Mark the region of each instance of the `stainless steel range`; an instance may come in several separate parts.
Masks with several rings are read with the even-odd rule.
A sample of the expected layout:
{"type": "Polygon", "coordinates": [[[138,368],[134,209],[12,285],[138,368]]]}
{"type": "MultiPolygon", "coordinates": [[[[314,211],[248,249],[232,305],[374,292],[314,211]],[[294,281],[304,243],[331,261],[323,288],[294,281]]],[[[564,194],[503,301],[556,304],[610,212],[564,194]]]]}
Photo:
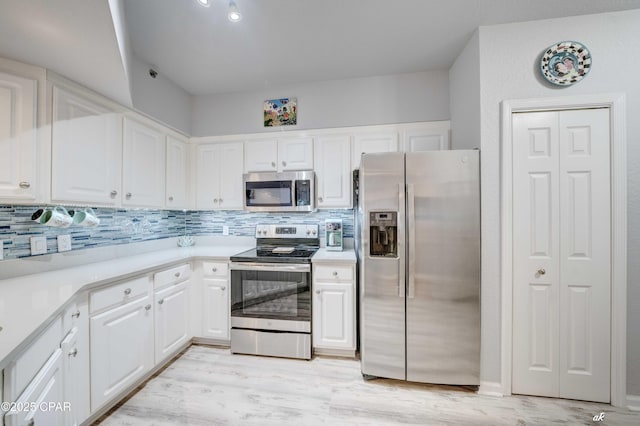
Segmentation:
{"type": "Polygon", "coordinates": [[[311,258],[319,247],[318,225],[258,225],[256,229],[257,247],[231,257],[231,352],[249,354],[308,359],[311,359],[311,258]]]}

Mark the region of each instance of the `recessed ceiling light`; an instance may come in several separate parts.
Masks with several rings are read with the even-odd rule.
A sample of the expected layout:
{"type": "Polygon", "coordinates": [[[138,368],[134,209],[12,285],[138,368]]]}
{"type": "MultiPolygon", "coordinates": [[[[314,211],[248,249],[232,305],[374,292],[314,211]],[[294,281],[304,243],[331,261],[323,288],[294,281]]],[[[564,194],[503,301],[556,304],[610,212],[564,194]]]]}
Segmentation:
{"type": "Polygon", "coordinates": [[[196,0],[197,3],[204,7],[209,7],[211,4],[211,0],[196,0]]]}
{"type": "Polygon", "coordinates": [[[236,22],[240,21],[242,17],[234,1],[232,0],[229,4],[228,15],[228,19],[232,22],[236,22]]]}

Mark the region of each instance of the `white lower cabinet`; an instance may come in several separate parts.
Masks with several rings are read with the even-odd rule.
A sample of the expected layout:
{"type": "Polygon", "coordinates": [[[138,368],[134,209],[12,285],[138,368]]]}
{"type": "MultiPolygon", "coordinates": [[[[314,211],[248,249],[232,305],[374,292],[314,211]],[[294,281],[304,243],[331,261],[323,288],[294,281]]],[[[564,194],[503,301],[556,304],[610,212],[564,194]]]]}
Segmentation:
{"type": "Polygon", "coordinates": [[[67,413],[65,409],[69,405],[65,405],[63,379],[63,351],[58,347],[21,396],[15,402],[16,411],[8,412],[5,417],[5,426],[65,426],[67,413]]]}
{"type": "Polygon", "coordinates": [[[189,292],[188,281],[184,281],[164,289],[155,292],[155,358],[156,364],[173,354],[191,338],[189,331],[190,327],[189,308],[189,292]]]}
{"type": "Polygon", "coordinates": [[[66,415],[65,424],[69,426],[77,426],[90,416],[90,397],[89,358],[87,334],[81,329],[77,327],[73,327],[61,344],[63,363],[64,387],[64,401],[69,404],[70,410],[65,412],[66,415]]]}
{"type": "Polygon", "coordinates": [[[208,338],[224,341],[228,341],[230,337],[230,326],[229,322],[230,314],[230,292],[228,272],[228,264],[224,262],[202,262],[203,280],[203,325],[202,336],[208,338]]]}
{"type": "MultiPolygon", "coordinates": [[[[132,300],[113,306],[100,313],[92,315],[90,319],[91,365],[91,407],[93,412],[134,383],[154,366],[154,331],[153,308],[150,291],[132,300]]],[[[110,295],[110,288],[91,295],[91,303],[94,304],[94,300],[110,295]]],[[[146,277],[131,282],[132,285],[124,289],[125,296],[131,294],[131,288],[138,286],[141,280],[150,280],[146,277]]],[[[102,305],[98,299],[94,305],[98,306],[102,305]]]]}
{"type": "Polygon", "coordinates": [[[320,266],[314,265],[313,290],[313,348],[318,352],[324,352],[348,355],[354,355],[356,347],[355,294],[354,270],[355,266],[351,265],[324,265],[320,266]]]}

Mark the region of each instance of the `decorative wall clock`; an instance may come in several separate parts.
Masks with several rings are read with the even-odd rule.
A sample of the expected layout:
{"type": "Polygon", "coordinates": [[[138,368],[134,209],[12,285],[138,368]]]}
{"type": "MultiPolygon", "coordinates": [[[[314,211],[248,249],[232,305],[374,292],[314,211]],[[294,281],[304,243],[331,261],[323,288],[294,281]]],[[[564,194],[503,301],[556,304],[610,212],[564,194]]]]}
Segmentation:
{"type": "Polygon", "coordinates": [[[546,80],[553,84],[561,86],[568,86],[576,83],[582,80],[589,72],[591,68],[591,54],[587,48],[580,43],[572,41],[561,41],[549,47],[542,56],[540,67],[542,74],[546,80]]]}

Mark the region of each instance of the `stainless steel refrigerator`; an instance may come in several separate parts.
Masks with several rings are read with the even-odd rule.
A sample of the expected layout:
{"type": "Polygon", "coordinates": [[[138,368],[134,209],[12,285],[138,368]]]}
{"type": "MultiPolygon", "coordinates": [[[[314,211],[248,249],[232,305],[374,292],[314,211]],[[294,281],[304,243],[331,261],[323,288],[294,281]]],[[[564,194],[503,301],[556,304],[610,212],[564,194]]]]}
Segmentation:
{"type": "Polygon", "coordinates": [[[359,173],[358,226],[360,237],[358,248],[360,267],[360,348],[362,375],[399,379],[418,382],[460,385],[479,385],[480,343],[480,237],[479,152],[474,150],[452,150],[411,153],[391,153],[363,154],[359,173]]]}

